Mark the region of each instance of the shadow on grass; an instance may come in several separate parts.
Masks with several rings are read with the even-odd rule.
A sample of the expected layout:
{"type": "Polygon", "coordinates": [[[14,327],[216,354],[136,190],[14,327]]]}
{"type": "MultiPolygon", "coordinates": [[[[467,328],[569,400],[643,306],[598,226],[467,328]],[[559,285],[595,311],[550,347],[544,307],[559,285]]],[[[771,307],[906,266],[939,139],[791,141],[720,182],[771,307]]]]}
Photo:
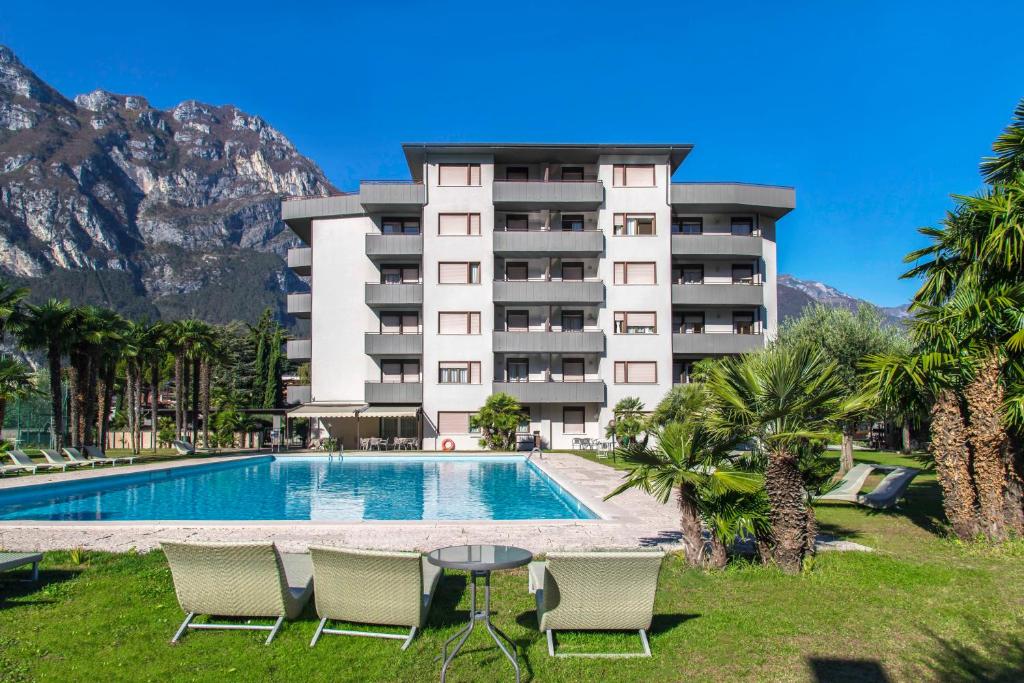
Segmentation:
{"type": "Polygon", "coordinates": [[[16,608],[23,606],[52,604],[59,599],[21,600],[20,598],[42,592],[49,586],[62,584],[76,578],[83,570],[53,569],[40,569],[38,581],[30,581],[31,570],[22,570],[6,572],[0,575],[0,609],[16,608]],[[15,599],[17,602],[8,602],[15,599]]]}
{"type": "Polygon", "coordinates": [[[909,487],[905,498],[898,508],[889,510],[869,510],[868,515],[873,516],[878,515],[901,516],[908,519],[921,529],[936,536],[945,536],[948,532],[948,527],[942,505],[942,495],[940,487],[936,480],[916,482],[909,487]]]}
{"type": "Polygon", "coordinates": [[[824,658],[810,657],[808,663],[812,679],[816,683],[888,683],[892,681],[879,661],[864,659],[854,659],[824,658]]]}
{"type": "Polygon", "coordinates": [[[977,627],[977,641],[985,644],[984,648],[957,640],[946,639],[930,633],[935,646],[934,652],[927,658],[926,665],[934,676],[934,680],[943,682],[1018,683],[1024,679],[1024,636],[1020,635],[1024,627],[1024,623],[1019,623],[1015,632],[1003,632],[984,627],[977,627]]]}
{"type": "MultiPolygon", "coordinates": [[[[654,614],[648,633],[653,636],[669,632],[680,625],[690,620],[700,618],[700,614],[691,614],[674,613],[670,614],[654,614]]],[[[529,642],[534,642],[545,637],[539,630],[539,624],[536,609],[520,613],[516,618],[516,622],[524,628],[530,629],[535,635],[529,642]]]]}

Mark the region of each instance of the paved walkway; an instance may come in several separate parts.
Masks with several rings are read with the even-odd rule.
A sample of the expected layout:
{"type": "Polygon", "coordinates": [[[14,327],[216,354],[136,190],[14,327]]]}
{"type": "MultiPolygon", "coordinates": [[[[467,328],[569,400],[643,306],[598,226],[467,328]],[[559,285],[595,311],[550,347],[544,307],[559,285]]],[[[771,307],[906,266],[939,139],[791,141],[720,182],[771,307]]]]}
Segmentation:
{"type": "MultiPolygon", "coordinates": [[[[524,547],[536,553],[575,549],[616,549],[659,546],[671,549],[678,547],[679,523],[674,504],[662,505],[643,492],[629,491],[605,503],[602,498],[620,482],[621,471],[570,454],[552,453],[534,462],[603,519],[593,520],[469,521],[221,522],[46,522],[0,521],[0,547],[13,550],[48,550],[78,548],[110,551],[151,550],[163,539],[217,541],[273,540],[285,551],[300,552],[315,544],[368,548],[428,550],[442,546],[469,543],[509,544],[524,547]]],[[[212,459],[192,459],[181,461],[43,475],[0,480],[0,500],[5,489],[46,482],[74,480],[194,464],[212,459]]]]}

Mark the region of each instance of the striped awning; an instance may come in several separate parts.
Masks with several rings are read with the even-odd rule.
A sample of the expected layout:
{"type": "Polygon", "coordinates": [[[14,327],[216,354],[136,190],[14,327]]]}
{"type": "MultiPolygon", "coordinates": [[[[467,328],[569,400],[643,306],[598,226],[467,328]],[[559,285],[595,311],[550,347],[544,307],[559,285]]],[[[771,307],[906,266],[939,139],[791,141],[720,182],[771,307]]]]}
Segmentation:
{"type": "Polygon", "coordinates": [[[418,415],[419,409],[417,406],[395,406],[373,405],[359,411],[359,417],[414,417],[418,415]]]}
{"type": "Polygon", "coordinates": [[[355,417],[357,412],[366,407],[365,403],[319,403],[313,402],[298,407],[292,410],[287,413],[288,417],[327,418],[348,418],[355,417]]]}

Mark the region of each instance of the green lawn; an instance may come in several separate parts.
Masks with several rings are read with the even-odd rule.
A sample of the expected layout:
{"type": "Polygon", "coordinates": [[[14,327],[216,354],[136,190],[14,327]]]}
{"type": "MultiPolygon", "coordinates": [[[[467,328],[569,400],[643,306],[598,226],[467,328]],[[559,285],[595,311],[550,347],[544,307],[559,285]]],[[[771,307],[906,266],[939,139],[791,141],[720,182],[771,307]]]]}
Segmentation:
{"type": "MultiPolygon", "coordinates": [[[[914,482],[904,511],[877,514],[839,503],[817,506],[822,529],[876,548],[874,553],[819,554],[809,572],[795,578],[745,563],[714,574],[688,570],[676,556],[666,561],[662,573],[651,640],[654,656],[651,660],[548,659],[523,571],[495,573],[495,622],[518,642],[526,680],[539,681],[956,681],[1020,681],[1024,664],[1024,542],[986,549],[964,547],[942,536],[938,488],[929,474],[914,482]]],[[[175,600],[170,574],[159,551],[143,555],[86,554],[80,565],[67,553],[48,553],[38,588],[17,581],[25,573],[0,575],[0,681],[159,680],[216,681],[420,681],[437,679],[441,665],[433,661],[443,640],[462,625],[468,610],[465,576],[455,572],[444,579],[426,631],[402,654],[398,642],[326,636],[313,651],[307,646],[317,623],[311,607],[299,622],[287,624],[272,646],[262,645],[265,634],[238,632],[192,632],[177,647],[167,643],[183,616],[175,600]]],[[[450,681],[512,681],[510,666],[479,629],[451,668],[450,681]]],[[[636,648],[637,639],[615,634],[582,634],[560,638],[564,650],[636,648]]],[[[911,461],[893,454],[858,453],[858,459],[907,464],[911,461]]]]}

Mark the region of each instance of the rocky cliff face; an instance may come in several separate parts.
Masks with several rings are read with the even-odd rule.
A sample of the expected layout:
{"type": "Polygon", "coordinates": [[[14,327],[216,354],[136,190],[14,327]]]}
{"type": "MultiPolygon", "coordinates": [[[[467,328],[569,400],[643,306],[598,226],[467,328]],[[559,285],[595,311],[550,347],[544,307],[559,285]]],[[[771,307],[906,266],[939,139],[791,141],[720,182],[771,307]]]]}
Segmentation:
{"type": "Polygon", "coordinates": [[[195,314],[212,320],[245,319],[264,303],[280,308],[286,276],[282,256],[294,238],[278,217],[281,196],[323,194],[334,190],[319,168],[265,121],[234,108],[187,101],[169,110],[153,109],[143,97],[117,95],[100,90],[68,100],[25,67],[9,49],[0,45],[0,274],[30,283],[39,295],[66,296],[80,302],[93,289],[95,302],[115,306],[127,312],[170,317],[195,314]],[[241,294],[236,315],[223,297],[241,294]]]}
{"type": "MultiPolygon", "coordinates": [[[[779,317],[781,321],[799,317],[805,307],[816,303],[835,308],[844,308],[854,311],[861,305],[875,305],[852,296],[824,283],[811,280],[803,280],[787,274],[781,274],[777,281],[779,317]]],[[[877,307],[885,319],[894,324],[902,324],[909,318],[908,305],[894,307],[877,307]]]]}

